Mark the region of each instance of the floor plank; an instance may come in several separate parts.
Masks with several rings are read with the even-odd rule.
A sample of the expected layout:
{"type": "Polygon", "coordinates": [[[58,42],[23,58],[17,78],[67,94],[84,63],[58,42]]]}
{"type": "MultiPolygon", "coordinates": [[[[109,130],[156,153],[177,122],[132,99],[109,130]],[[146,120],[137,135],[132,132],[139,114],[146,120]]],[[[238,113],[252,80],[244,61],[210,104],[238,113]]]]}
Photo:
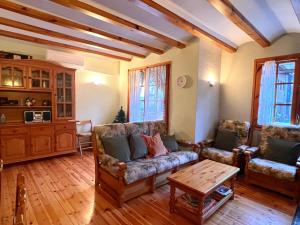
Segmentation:
{"type": "MultiPolygon", "coordinates": [[[[140,197],[134,199],[124,204],[123,208],[119,209],[103,195],[95,192],[94,185],[94,164],[92,152],[87,152],[82,156],[76,155],[72,155],[20,164],[5,167],[2,178],[3,202],[1,207],[2,215],[1,221],[3,225],[11,225],[12,223],[14,209],[16,178],[18,172],[22,172],[25,176],[28,193],[28,218],[29,224],[38,225],[125,225],[133,224],[138,225],[164,225],[191,224],[189,221],[175,214],[170,214],[168,206],[169,194],[169,189],[168,185],[163,186],[158,189],[152,194],[146,194],[140,197]]],[[[208,220],[205,224],[210,225],[290,225],[296,206],[295,202],[286,197],[258,187],[245,185],[242,181],[238,181],[235,200],[230,201],[208,220]]]]}

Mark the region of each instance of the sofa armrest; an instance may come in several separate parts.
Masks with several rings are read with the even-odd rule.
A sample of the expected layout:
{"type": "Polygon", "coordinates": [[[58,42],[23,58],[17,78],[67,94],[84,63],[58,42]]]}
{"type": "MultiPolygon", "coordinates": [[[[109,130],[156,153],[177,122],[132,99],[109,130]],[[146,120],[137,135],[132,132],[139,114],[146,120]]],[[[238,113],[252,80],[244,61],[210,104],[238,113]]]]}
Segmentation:
{"type": "Polygon", "coordinates": [[[107,154],[100,154],[99,157],[99,166],[114,176],[119,177],[124,177],[125,172],[127,168],[127,164],[125,162],[121,162],[121,161],[107,154]]]}
{"type": "Polygon", "coordinates": [[[258,147],[251,147],[247,148],[245,152],[250,152],[252,158],[257,156],[259,154],[260,150],[260,148],[258,147]]]}

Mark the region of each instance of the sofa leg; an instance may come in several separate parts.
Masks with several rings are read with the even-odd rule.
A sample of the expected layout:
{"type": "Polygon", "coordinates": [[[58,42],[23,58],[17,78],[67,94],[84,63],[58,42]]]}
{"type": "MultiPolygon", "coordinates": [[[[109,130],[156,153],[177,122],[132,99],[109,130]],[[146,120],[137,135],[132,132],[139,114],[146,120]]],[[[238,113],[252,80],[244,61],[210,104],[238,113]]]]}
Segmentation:
{"type": "Polygon", "coordinates": [[[156,179],[155,176],[152,176],[150,180],[150,193],[154,193],[155,189],[155,183],[156,179]]]}

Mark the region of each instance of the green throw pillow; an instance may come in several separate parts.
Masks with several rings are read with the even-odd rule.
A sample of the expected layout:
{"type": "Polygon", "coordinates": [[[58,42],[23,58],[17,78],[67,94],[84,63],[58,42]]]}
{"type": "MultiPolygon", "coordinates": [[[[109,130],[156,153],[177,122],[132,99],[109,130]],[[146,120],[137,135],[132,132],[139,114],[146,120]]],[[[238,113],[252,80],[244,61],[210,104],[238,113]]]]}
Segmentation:
{"type": "Polygon", "coordinates": [[[169,135],[165,136],[162,136],[161,138],[165,147],[166,147],[169,152],[174,152],[179,150],[179,147],[177,142],[175,138],[175,135],[169,135]]]}
{"type": "Polygon", "coordinates": [[[126,136],[119,136],[115,137],[105,137],[101,138],[102,143],[104,148],[105,153],[123,162],[127,162],[130,161],[130,150],[127,138],[126,136]]]}
{"type": "Polygon", "coordinates": [[[219,129],[217,133],[217,135],[215,141],[214,147],[218,149],[229,151],[233,151],[231,150],[238,145],[238,137],[236,132],[226,129],[219,129]]]}
{"type": "Polygon", "coordinates": [[[130,143],[131,159],[133,160],[145,157],[148,153],[147,147],[145,142],[142,136],[140,135],[131,135],[130,138],[130,143]]]}
{"type": "Polygon", "coordinates": [[[268,148],[266,152],[264,157],[265,159],[285,164],[295,166],[300,152],[300,143],[296,142],[288,141],[286,140],[269,137],[267,141],[268,141],[268,148]]]}

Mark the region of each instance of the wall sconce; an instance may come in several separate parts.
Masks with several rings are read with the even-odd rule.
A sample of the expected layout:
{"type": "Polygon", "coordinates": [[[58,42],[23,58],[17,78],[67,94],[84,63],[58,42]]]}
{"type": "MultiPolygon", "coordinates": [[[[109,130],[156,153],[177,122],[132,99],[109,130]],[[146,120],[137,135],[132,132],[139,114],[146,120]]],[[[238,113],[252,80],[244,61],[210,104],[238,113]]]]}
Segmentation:
{"type": "Polygon", "coordinates": [[[208,80],[209,86],[211,87],[215,86],[216,82],[217,81],[213,79],[209,79],[211,80],[208,80]]]}

